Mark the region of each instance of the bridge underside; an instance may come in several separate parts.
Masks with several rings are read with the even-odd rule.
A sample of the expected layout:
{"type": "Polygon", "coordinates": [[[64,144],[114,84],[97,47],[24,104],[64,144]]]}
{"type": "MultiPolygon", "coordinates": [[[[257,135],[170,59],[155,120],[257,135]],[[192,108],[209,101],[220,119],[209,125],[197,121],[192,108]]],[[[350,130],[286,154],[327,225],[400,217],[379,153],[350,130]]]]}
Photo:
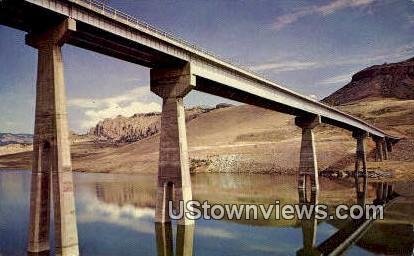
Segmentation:
{"type": "MultiPolygon", "coordinates": [[[[65,43],[84,49],[96,52],[122,60],[144,66],[150,68],[182,65],[184,61],[167,54],[117,35],[82,22],[77,20],[76,25],[76,30],[71,33],[65,43]]],[[[3,5],[5,6],[4,10],[0,14],[0,24],[30,33],[40,33],[63,22],[67,17],[61,14],[51,12],[44,8],[28,3],[24,1],[16,0],[17,3],[10,4],[6,1],[3,5]]]]}
{"type": "MultiPolygon", "coordinates": [[[[309,113],[303,110],[296,108],[264,98],[248,92],[231,87],[227,85],[218,83],[214,81],[200,77],[197,77],[197,81],[196,86],[194,89],[202,92],[232,100],[247,104],[252,105],[276,111],[278,112],[295,116],[300,116],[309,115],[309,113]]],[[[342,128],[347,130],[351,132],[355,130],[355,127],[332,119],[321,116],[321,122],[327,124],[342,128]]]]}

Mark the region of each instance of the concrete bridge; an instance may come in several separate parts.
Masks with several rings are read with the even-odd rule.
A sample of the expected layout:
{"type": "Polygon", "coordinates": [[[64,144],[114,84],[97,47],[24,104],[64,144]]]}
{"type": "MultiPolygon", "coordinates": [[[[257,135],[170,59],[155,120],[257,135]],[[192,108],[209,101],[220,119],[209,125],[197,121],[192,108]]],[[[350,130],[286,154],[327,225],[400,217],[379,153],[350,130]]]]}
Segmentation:
{"type": "MultiPolygon", "coordinates": [[[[319,190],[315,147],[312,130],[322,122],[352,131],[357,144],[356,174],[361,168],[364,179],[366,170],[365,164],[366,160],[365,141],[368,136],[376,141],[378,161],[384,159],[398,138],[387,133],[366,122],[285,88],[252,72],[232,64],[194,45],[119,11],[92,0],[0,0],[0,24],[27,32],[26,43],[38,50],[38,63],[34,149],[32,175],[29,244],[28,251],[33,252],[49,250],[49,180],[52,179],[57,253],[64,255],[77,255],[78,246],[69,143],[62,55],[61,48],[65,43],[100,53],[150,68],[151,91],[163,98],[157,199],[156,222],[170,222],[167,212],[167,202],[171,200],[191,200],[192,196],[188,157],[183,99],[192,89],[296,116],[296,125],[302,128],[302,138],[299,173],[299,188],[305,190],[308,176],[313,191],[319,190]]],[[[184,218],[178,224],[190,225],[194,223],[184,218]]]]}

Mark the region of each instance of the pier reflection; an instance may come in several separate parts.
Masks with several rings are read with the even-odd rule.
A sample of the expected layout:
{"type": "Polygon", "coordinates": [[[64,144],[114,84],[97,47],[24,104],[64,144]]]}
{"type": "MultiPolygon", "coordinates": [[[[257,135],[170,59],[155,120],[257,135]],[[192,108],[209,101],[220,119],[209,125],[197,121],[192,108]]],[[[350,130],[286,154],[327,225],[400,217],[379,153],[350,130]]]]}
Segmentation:
{"type": "Polygon", "coordinates": [[[48,256],[50,255],[50,251],[43,251],[41,252],[27,252],[27,255],[30,256],[48,256]]]}
{"type": "Polygon", "coordinates": [[[193,247],[194,233],[195,225],[177,225],[176,240],[176,253],[174,254],[172,223],[155,223],[155,228],[157,251],[157,256],[170,256],[174,255],[179,256],[189,256],[193,255],[193,247]]]}
{"type": "Polygon", "coordinates": [[[298,251],[296,255],[321,255],[315,246],[316,238],[317,226],[318,224],[316,216],[316,211],[314,210],[318,202],[318,194],[316,190],[311,190],[310,197],[309,201],[308,198],[306,189],[298,189],[299,200],[299,204],[301,208],[306,207],[311,214],[309,218],[302,218],[301,222],[303,241],[303,248],[298,251]]]}
{"type": "MultiPolygon", "coordinates": [[[[404,255],[413,253],[414,244],[414,236],[413,225],[376,222],[365,207],[367,204],[367,186],[366,179],[362,179],[362,183],[358,181],[358,176],[356,176],[356,202],[362,207],[363,211],[362,218],[342,220],[334,219],[327,222],[339,228],[333,235],[326,239],[318,245],[315,245],[316,241],[318,221],[316,217],[317,211],[312,211],[310,218],[305,218],[301,220],[301,224],[303,237],[303,248],[297,251],[297,255],[341,255],[350,247],[356,243],[357,246],[371,252],[375,253],[398,254],[404,252],[404,255]],[[396,233],[396,229],[398,234],[404,234],[400,241],[396,241],[394,245],[390,243],[385,244],[381,241],[389,240],[396,233]],[[365,235],[368,230],[369,236],[365,235]]],[[[376,189],[376,197],[372,203],[376,205],[382,205],[385,209],[394,203],[394,199],[399,196],[394,191],[394,184],[381,182],[373,184],[376,189]]],[[[308,201],[305,191],[299,189],[299,202],[301,207],[307,207],[308,210],[315,209],[317,202],[317,195],[313,193],[308,201]]],[[[376,210],[377,216],[380,210],[376,210]]]]}

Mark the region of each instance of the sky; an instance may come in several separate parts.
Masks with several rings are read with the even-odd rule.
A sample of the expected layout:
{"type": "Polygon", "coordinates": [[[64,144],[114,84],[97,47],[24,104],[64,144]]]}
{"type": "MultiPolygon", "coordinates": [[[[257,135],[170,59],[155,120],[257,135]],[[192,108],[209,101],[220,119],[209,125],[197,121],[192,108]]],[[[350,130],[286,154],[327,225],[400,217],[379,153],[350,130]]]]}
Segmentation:
{"type": "MultiPolygon", "coordinates": [[[[310,1],[270,0],[249,1],[245,0],[139,0],[112,0],[105,3],[183,38],[234,62],[242,65],[288,88],[303,94],[321,99],[348,83],[354,73],[371,65],[396,62],[414,57],[414,0],[314,0],[310,1]]],[[[101,120],[119,115],[131,116],[135,113],[161,111],[161,99],[149,91],[149,69],[65,44],[63,48],[64,67],[70,129],[80,133],[84,132],[101,120]]],[[[0,25],[0,132],[33,133],[37,60],[37,51],[24,43],[25,33],[0,25]]],[[[205,105],[211,106],[228,100],[193,91],[185,99],[186,106],[205,105]]]]}

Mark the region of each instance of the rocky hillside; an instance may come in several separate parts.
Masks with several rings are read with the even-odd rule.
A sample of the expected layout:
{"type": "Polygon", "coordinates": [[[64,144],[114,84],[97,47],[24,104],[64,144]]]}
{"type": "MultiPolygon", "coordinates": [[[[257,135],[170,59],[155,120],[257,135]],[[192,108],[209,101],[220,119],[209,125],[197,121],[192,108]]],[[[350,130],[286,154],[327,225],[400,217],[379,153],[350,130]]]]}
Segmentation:
{"type": "Polygon", "coordinates": [[[33,136],[29,134],[20,134],[4,133],[0,133],[0,146],[2,146],[12,144],[31,144],[32,142],[32,138],[33,136]]]}
{"type": "Polygon", "coordinates": [[[160,127],[160,113],[147,113],[145,114],[136,114],[130,117],[118,116],[114,118],[108,118],[101,121],[97,123],[95,127],[91,128],[88,134],[96,136],[100,140],[118,141],[129,142],[136,141],[146,137],[148,137],[158,132],[160,127]]]}
{"type": "Polygon", "coordinates": [[[386,98],[409,99],[414,99],[414,57],[405,61],[390,64],[376,65],[365,69],[353,75],[352,81],[334,93],[324,99],[323,102],[333,105],[341,105],[347,103],[354,102],[368,98],[386,98]]]}
{"type": "MultiPolygon", "coordinates": [[[[120,143],[133,142],[149,137],[159,132],[161,123],[161,117],[160,113],[147,113],[143,114],[136,114],[130,117],[119,116],[114,118],[109,118],[99,122],[95,127],[91,128],[87,135],[94,135],[98,140],[102,140],[120,143]]],[[[215,109],[232,106],[231,105],[222,103],[217,105],[216,107],[195,107],[186,110],[186,120],[189,121],[199,116],[200,114],[209,112],[215,109]]]]}

